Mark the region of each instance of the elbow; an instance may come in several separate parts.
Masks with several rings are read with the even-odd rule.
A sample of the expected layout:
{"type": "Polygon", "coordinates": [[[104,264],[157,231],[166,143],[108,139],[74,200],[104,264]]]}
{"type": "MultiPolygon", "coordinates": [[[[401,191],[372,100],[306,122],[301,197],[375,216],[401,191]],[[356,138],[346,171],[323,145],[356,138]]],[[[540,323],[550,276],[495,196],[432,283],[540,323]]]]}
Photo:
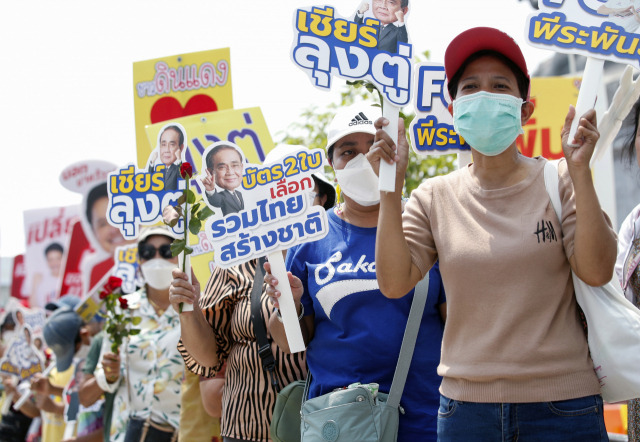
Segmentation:
{"type": "Polygon", "coordinates": [[[405,289],[397,284],[393,284],[386,281],[382,278],[378,277],[379,288],[382,294],[386,297],[390,299],[398,299],[402,297],[407,294],[408,290],[403,290],[405,289]]]}
{"type": "Polygon", "coordinates": [[[609,264],[609,263],[598,266],[592,269],[588,272],[583,272],[583,274],[578,274],[581,280],[587,284],[594,287],[599,287],[607,284],[613,279],[615,260],[611,260],[613,261],[609,264]]]}
{"type": "Polygon", "coordinates": [[[78,398],[81,405],[86,408],[90,407],[90,406],[96,402],[91,400],[92,398],[82,390],[78,390],[78,398]]]}
{"type": "Polygon", "coordinates": [[[605,285],[611,281],[613,277],[613,265],[609,268],[602,268],[595,272],[591,272],[583,278],[583,277],[580,278],[587,284],[594,287],[599,287],[605,285]]]}
{"type": "Polygon", "coordinates": [[[222,414],[221,405],[219,404],[208,403],[203,401],[203,406],[206,413],[210,416],[214,418],[221,418],[222,414]]]}

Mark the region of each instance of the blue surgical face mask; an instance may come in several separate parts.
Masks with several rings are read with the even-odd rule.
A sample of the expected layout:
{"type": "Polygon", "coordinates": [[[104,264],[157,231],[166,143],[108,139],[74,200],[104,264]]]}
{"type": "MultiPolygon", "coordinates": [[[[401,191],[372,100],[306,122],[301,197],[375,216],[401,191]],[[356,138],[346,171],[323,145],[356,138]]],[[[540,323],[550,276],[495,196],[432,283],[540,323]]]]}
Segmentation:
{"type": "Polygon", "coordinates": [[[514,142],[518,135],[523,133],[521,118],[522,99],[506,94],[496,94],[482,91],[458,98],[453,102],[453,110],[454,128],[466,141],[473,149],[486,156],[496,156],[503,152],[514,142]]]}

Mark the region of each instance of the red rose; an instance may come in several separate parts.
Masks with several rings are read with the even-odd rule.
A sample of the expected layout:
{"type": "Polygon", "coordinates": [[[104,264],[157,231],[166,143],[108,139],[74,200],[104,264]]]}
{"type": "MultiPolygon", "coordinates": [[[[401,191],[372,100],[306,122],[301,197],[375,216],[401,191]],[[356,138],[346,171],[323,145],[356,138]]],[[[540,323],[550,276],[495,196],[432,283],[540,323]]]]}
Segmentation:
{"type": "Polygon", "coordinates": [[[187,179],[191,177],[193,174],[192,166],[189,162],[185,162],[181,164],[180,169],[180,173],[183,179],[187,179]]]}
{"type": "Polygon", "coordinates": [[[110,287],[111,289],[115,289],[121,287],[122,283],[123,282],[121,278],[114,276],[110,276],[107,283],[110,287]]]}
{"type": "Polygon", "coordinates": [[[120,304],[121,309],[127,309],[128,307],[128,302],[125,298],[121,297],[117,299],[118,300],[120,304]]]}
{"type": "Polygon", "coordinates": [[[110,294],[105,290],[104,290],[99,293],[99,299],[104,299],[110,294]]]}

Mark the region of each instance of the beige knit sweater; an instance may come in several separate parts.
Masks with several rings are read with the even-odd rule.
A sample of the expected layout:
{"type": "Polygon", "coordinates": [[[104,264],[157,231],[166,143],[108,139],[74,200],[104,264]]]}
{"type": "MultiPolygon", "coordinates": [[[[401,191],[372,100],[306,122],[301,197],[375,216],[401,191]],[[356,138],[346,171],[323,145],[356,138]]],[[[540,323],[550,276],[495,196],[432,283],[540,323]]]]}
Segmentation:
{"type": "Polygon", "coordinates": [[[543,171],[545,160],[538,157],[531,173],[525,180],[511,187],[485,191],[475,183],[467,167],[446,176],[429,179],[413,192],[403,214],[403,227],[410,249],[413,262],[424,274],[437,259],[446,291],[448,312],[443,341],[441,362],[438,371],[443,377],[440,393],[457,400],[479,402],[538,402],[570,399],[599,393],[599,384],[592,365],[584,332],[578,315],[568,259],[572,255],[575,226],[575,204],[572,184],[564,160],[560,165],[560,190],[563,218],[561,227],[544,186],[543,171]]]}

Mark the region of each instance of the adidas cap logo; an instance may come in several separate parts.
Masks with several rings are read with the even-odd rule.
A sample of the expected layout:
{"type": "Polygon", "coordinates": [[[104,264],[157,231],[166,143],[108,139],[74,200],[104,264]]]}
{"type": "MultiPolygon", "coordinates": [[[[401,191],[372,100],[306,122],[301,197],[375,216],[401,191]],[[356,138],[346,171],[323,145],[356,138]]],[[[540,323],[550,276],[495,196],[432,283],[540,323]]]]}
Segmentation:
{"type": "Polygon", "coordinates": [[[365,116],[363,112],[359,112],[358,114],[354,116],[349,124],[349,126],[361,125],[365,124],[370,125],[374,124],[373,123],[369,118],[365,116]]]}

